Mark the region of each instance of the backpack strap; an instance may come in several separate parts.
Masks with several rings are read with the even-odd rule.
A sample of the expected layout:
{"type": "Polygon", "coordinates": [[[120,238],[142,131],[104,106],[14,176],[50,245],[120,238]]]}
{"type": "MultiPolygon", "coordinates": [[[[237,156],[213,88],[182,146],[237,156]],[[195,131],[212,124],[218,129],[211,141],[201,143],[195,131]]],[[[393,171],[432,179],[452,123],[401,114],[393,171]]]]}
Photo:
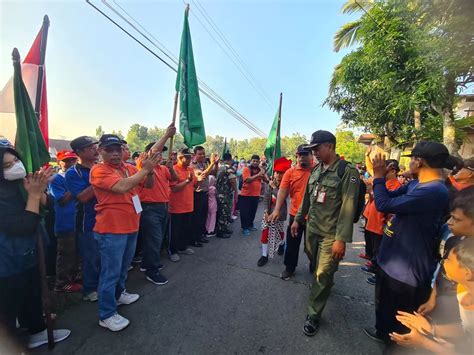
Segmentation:
{"type": "Polygon", "coordinates": [[[346,169],[349,164],[346,160],[343,160],[341,159],[337,168],[337,174],[341,180],[344,175],[346,169]]]}

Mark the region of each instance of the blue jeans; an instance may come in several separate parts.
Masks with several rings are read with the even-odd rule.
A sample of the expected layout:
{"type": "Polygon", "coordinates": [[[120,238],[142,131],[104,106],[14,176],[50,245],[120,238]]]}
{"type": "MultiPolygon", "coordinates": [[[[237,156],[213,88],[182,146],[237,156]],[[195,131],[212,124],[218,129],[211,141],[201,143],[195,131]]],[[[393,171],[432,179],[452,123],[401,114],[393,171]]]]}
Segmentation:
{"type": "Polygon", "coordinates": [[[117,308],[116,301],[125,289],[125,284],[127,277],[129,267],[133,258],[136,246],[137,232],[127,234],[106,234],[94,233],[94,236],[98,243],[100,257],[101,267],[98,286],[98,294],[99,318],[103,320],[117,313],[117,308]]]}
{"type": "Polygon", "coordinates": [[[97,291],[99,278],[100,268],[100,257],[97,240],[94,237],[94,232],[92,231],[82,233],[79,237],[80,253],[82,261],[83,292],[84,295],[87,295],[94,291],[97,291]]]}
{"type": "Polygon", "coordinates": [[[143,259],[142,266],[147,269],[147,274],[152,275],[157,274],[160,262],[160,255],[163,238],[168,219],[168,209],[166,203],[142,203],[143,211],[141,215],[140,224],[143,241],[143,259]]]}

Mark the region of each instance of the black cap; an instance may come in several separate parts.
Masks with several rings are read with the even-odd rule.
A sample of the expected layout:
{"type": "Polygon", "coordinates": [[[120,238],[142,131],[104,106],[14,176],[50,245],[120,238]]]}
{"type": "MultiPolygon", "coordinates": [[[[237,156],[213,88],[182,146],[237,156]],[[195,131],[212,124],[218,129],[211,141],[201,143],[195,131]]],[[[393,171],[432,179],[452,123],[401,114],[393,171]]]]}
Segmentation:
{"type": "Polygon", "coordinates": [[[189,149],[190,148],[182,148],[178,150],[178,155],[192,155],[192,154],[189,149]]]}
{"type": "Polygon", "coordinates": [[[138,158],[139,157],[141,153],[137,151],[135,152],[133,152],[133,154],[131,156],[132,159],[138,158]]]}
{"type": "Polygon", "coordinates": [[[121,139],[122,144],[127,145],[128,143],[125,139],[121,139]]]}
{"type": "Polygon", "coordinates": [[[72,150],[75,151],[85,148],[98,143],[98,141],[94,138],[87,136],[80,136],[71,141],[70,144],[72,150]]]}
{"type": "Polygon", "coordinates": [[[473,157],[463,160],[462,167],[469,170],[474,171],[474,157],[473,157]]]}
{"type": "MultiPolygon", "coordinates": [[[[145,148],[145,152],[148,152],[153,146],[156,142],[152,142],[148,144],[145,148]]],[[[162,152],[167,151],[168,149],[165,145],[162,150],[162,152]]]]}
{"type": "Polygon", "coordinates": [[[419,141],[414,148],[411,153],[403,156],[408,157],[416,157],[426,159],[429,165],[433,168],[442,168],[453,169],[457,164],[457,159],[449,154],[448,148],[442,144],[437,142],[431,141],[419,141]]]}
{"type": "Polygon", "coordinates": [[[310,144],[305,147],[309,148],[313,148],[321,144],[326,143],[331,143],[336,144],[336,137],[330,132],[323,130],[318,130],[313,133],[311,137],[310,144]]]}
{"type": "Polygon", "coordinates": [[[113,145],[121,145],[123,144],[123,140],[119,137],[117,135],[111,134],[103,134],[99,141],[99,147],[107,147],[113,145]]]}
{"type": "Polygon", "coordinates": [[[309,145],[303,144],[302,144],[297,147],[297,149],[296,154],[300,154],[311,153],[311,151],[310,147],[307,146],[309,145]]]}

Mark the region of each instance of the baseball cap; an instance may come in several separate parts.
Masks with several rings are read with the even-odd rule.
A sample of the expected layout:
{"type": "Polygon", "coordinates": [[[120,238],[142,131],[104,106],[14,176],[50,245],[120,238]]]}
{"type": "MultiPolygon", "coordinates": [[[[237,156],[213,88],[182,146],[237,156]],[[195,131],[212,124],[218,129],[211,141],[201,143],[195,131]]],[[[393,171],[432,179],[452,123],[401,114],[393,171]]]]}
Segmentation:
{"type": "Polygon", "coordinates": [[[453,169],[457,164],[457,159],[449,154],[448,148],[442,144],[437,142],[431,141],[419,141],[413,149],[411,153],[403,156],[408,157],[415,157],[422,158],[427,160],[429,165],[434,168],[442,168],[453,169]]]}
{"type": "Polygon", "coordinates": [[[59,151],[56,155],[56,157],[58,161],[62,161],[68,159],[76,159],[78,158],[76,154],[74,152],[66,150],[61,150],[63,151],[59,151]]]}
{"type": "Polygon", "coordinates": [[[282,157],[275,160],[273,170],[276,172],[284,172],[291,168],[292,160],[290,160],[285,157],[282,157]]]}
{"type": "Polygon", "coordinates": [[[73,151],[76,151],[90,146],[94,144],[97,144],[98,142],[97,140],[91,137],[87,136],[81,136],[76,138],[70,142],[70,145],[73,151]]]}
{"type": "Polygon", "coordinates": [[[178,150],[178,155],[192,155],[192,154],[189,149],[190,148],[182,148],[178,150]]]}
{"type": "Polygon", "coordinates": [[[296,153],[299,154],[311,153],[311,151],[310,147],[307,146],[309,145],[303,144],[302,144],[298,146],[297,149],[296,153]]]}
{"type": "Polygon", "coordinates": [[[113,145],[122,145],[123,140],[116,135],[112,134],[103,134],[99,141],[99,147],[107,147],[113,145]]]}
{"type": "Polygon", "coordinates": [[[469,170],[474,171],[474,157],[473,157],[463,160],[462,164],[462,168],[468,169],[469,170]]]}
{"type": "Polygon", "coordinates": [[[326,143],[331,143],[335,144],[336,142],[336,137],[330,132],[323,130],[318,130],[313,133],[311,137],[310,144],[305,146],[308,148],[313,148],[321,144],[326,143]]]}
{"type": "MultiPolygon", "coordinates": [[[[145,152],[148,152],[153,146],[156,142],[152,142],[148,144],[145,148],[145,152]]],[[[165,145],[162,150],[162,152],[167,151],[168,149],[165,145]]]]}

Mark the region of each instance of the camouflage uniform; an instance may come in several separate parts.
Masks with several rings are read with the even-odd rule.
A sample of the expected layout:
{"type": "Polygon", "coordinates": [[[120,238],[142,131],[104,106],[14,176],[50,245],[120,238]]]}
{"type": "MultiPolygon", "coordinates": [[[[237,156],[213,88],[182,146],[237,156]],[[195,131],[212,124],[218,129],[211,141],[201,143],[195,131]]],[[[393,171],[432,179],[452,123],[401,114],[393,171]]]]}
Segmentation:
{"type": "Polygon", "coordinates": [[[218,236],[222,236],[226,234],[232,234],[232,230],[230,226],[231,220],[231,213],[233,202],[233,194],[234,192],[232,188],[231,180],[236,179],[236,172],[230,165],[225,164],[218,169],[216,183],[216,195],[218,207],[217,210],[216,232],[218,236]]]}

